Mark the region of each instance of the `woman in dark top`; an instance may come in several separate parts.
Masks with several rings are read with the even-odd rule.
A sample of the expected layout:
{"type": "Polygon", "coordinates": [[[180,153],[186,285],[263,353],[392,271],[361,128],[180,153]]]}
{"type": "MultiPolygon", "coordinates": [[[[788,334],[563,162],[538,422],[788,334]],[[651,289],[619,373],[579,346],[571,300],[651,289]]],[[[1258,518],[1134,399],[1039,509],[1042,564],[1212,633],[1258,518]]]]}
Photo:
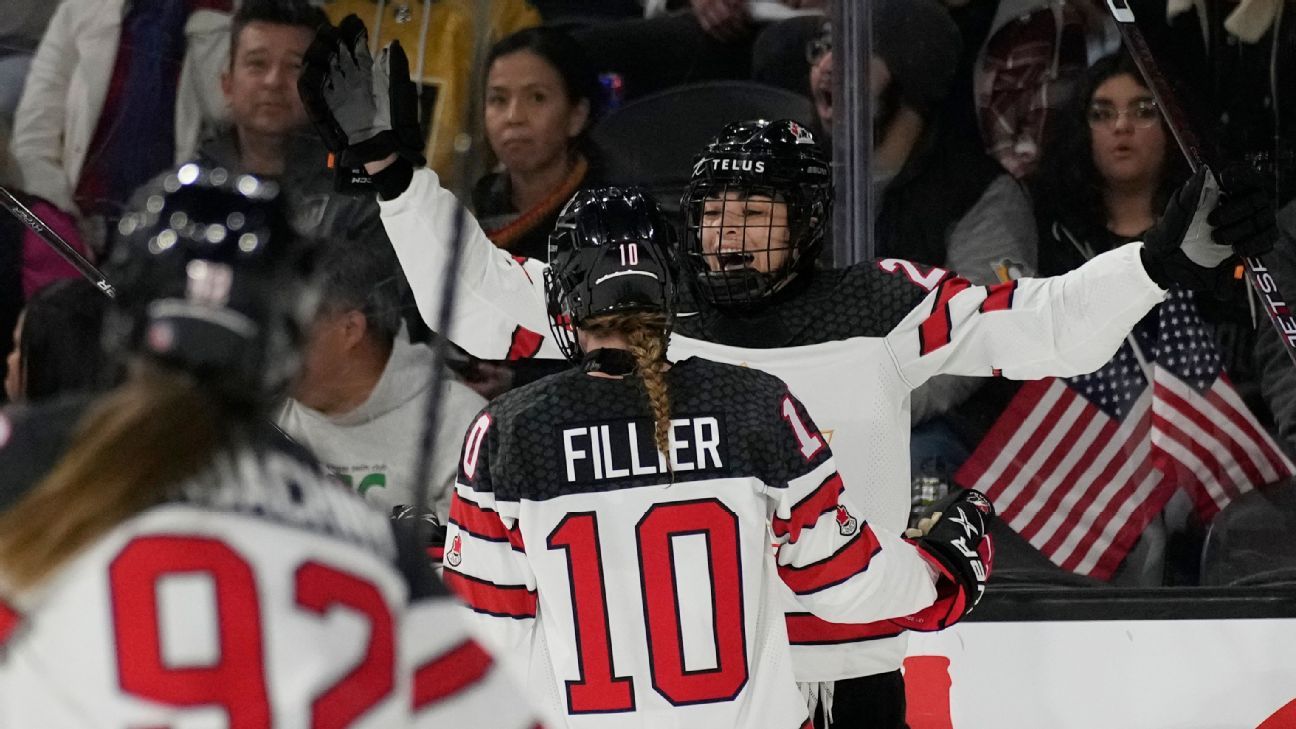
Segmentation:
{"type": "Polygon", "coordinates": [[[592,161],[586,133],[593,119],[599,87],[597,76],[580,47],[560,29],[538,27],[517,32],[495,44],[488,57],[484,118],[488,141],[500,167],[477,182],[473,195],[474,212],[493,242],[514,254],[544,260],[547,256],[547,240],[562,207],[576,191],[591,184],[590,168],[592,161]]]}
{"type": "Polygon", "coordinates": [[[1059,126],[1042,158],[1034,186],[1040,233],[1039,276],[1052,276],[1072,270],[1096,254],[1140,237],[1158,219],[1170,196],[1187,177],[1189,169],[1176,147],[1150,90],[1145,85],[1132,59],[1123,53],[1102,58],[1087,70],[1076,97],[1059,118],[1059,126]]]}

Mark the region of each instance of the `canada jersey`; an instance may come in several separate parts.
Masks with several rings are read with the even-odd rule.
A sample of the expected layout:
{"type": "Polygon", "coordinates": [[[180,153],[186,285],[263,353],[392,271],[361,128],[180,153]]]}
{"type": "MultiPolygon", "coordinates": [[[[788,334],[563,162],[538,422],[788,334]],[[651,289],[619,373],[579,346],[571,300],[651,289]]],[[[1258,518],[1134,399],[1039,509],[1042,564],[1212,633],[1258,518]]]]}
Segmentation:
{"type": "Polygon", "coordinates": [[[673,418],[668,456],[657,453],[644,387],[636,378],[601,379],[576,371],[553,376],[500,397],[484,411],[467,435],[447,538],[445,580],[461,594],[483,632],[503,653],[525,655],[533,695],[542,696],[554,725],[571,727],[756,726],[799,728],[808,717],[791,668],[778,585],[786,585],[804,609],[833,620],[877,620],[908,615],[935,601],[933,578],[915,546],[869,526],[845,499],[828,444],[783,383],[762,372],[686,358],[667,372],[673,418]]]}
{"type": "MultiPolygon", "coordinates": [[[[401,557],[388,520],[331,479],[305,452],[259,432],[257,440],[216,456],[209,467],[170,493],[166,501],[119,523],[63,565],[35,590],[19,595],[0,595],[0,614],[13,618],[8,630],[0,630],[0,726],[65,728],[210,727],[310,727],[325,720],[350,727],[397,727],[479,723],[489,717],[499,726],[527,729],[534,721],[524,705],[497,707],[498,697],[509,694],[506,676],[468,636],[443,588],[418,576],[414,561],[401,557]]],[[[0,474],[40,473],[28,457],[51,435],[30,433],[49,421],[26,417],[14,434],[8,416],[0,412],[0,474]]]]}
{"type": "MultiPolygon", "coordinates": [[[[975,286],[942,270],[893,259],[862,263],[842,270],[816,272],[807,287],[772,307],[777,321],[747,322],[743,330],[782,326],[778,346],[757,348],[722,345],[725,324],[714,310],[678,319],[668,355],[675,361],[691,355],[767,370],[786,380],[839,452],[841,475],[868,520],[893,529],[903,526],[909,507],[910,392],[937,374],[1033,379],[1090,373],[1110,359],[1134,324],[1165,296],[1141,265],[1139,242],[1100,254],[1076,270],[1049,279],[1022,279],[995,287],[975,286]]],[[[449,338],[480,358],[562,357],[549,332],[543,285],[545,263],[531,259],[517,260],[496,248],[470,221],[449,338]]],[[[429,170],[416,170],[407,191],[393,201],[379,201],[383,221],[426,321],[439,321],[441,297],[436,286],[448,264],[450,221],[457,202],[429,170]]],[[[827,681],[898,670],[905,645],[890,626],[836,626],[797,613],[788,617],[799,681],[827,681]]]]}

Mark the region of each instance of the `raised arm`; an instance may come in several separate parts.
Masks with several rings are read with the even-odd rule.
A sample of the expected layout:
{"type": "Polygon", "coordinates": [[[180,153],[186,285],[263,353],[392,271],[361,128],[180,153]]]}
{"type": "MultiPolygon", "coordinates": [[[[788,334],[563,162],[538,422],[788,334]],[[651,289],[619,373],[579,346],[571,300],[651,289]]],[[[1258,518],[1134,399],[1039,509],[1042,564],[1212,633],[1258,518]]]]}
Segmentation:
{"type": "MultiPolygon", "coordinates": [[[[421,315],[433,329],[440,324],[441,286],[448,266],[458,200],[440,185],[435,173],[423,167],[422,140],[417,118],[417,101],[406,57],[398,42],[389,43],[375,58],[370,55],[364,23],[351,14],[335,28],[321,27],[306,54],[298,86],[304,105],[318,133],[343,166],[364,165],[378,187],[382,220],[412,287],[421,315]]],[[[463,261],[459,270],[453,317],[444,335],[474,355],[484,359],[512,359],[561,356],[551,341],[543,295],[543,264],[516,260],[490,242],[475,220],[465,210],[463,261]]]]}
{"type": "Polygon", "coordinates": [[[1133,326],[1164,298],[1165,289],[1175,286],[1208,293],[1219,291],[1231,283],[1236,253],[1247,257],[1268,251],[1276,234],[1273,211],[1262,195],[1236,184],[1232,196],[1221,196],[1213,175],[1203,167],[1172,199],[1162,217],[1140,243],[1131,243],[1100,255],[1065,275],[1044,279],[1023,279],[989,287],[974,286],[962,278],[945,278],[886,338],[888,347],[905,380],[914,388],[935,374],[985,376],[1000,375],[1014,379],[1035,379],[1048,376],[1072,376],[1093,371],[1111,358],[1133,326]]]}
{"type": "MultiPolygon", "coordinates": [[[[558,358],[562,356],[550,336],[543,289],[544,263],[531,259],[516,258],[492,244],[477,222],[465,209],[462,258],[451,327],[445,334],[459,346],[482,359],[558,358]]],[[[411,286],[421,315],[431,327],[440,321],[441,285],[448,267],[455,211],[461,205],[454,195],[440,186],[438,176],[429,168],[414,169],[401,158],[370,164],[381,191],[379,201],[382,221],[411,286]]]]}

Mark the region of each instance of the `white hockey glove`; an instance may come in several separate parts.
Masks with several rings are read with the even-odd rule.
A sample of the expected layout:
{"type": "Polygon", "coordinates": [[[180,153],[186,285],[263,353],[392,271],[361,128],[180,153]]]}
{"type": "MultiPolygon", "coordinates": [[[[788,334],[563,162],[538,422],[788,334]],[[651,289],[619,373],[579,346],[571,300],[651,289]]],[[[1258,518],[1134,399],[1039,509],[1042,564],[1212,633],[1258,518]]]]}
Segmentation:
{"type": "Polygon", "coordinates": [[[1243,168],[1232,168],[1224,174],[1228,192],[1222,194],[1219,182],[1209,168],[1203,167],[1172,196],[1161,218],[1145,235],[1142,259],[1149,276],[1164,289],[1175,287],[1212,293],[1223,298],[1234,285],[1237,256],[1257,256],[1270,251],[1277,236],[1275,213],[1266,193],[1243,168]]]}

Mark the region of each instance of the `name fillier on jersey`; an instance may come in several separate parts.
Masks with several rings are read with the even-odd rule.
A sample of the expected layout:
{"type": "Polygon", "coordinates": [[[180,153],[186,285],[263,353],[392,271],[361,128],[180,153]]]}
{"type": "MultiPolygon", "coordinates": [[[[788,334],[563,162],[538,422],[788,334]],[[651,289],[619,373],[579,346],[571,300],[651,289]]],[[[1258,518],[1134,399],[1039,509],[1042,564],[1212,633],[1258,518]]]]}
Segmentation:
{"type": "Polygon", "coordinates": [[[569,483],[587,483],[600,480],[683,472],[722,470],[727,459],[721,455],[727,438],[720,418],[713,416],[676,418],[670,421],[668,455],[658,451],[654,437],[654,423],[649,420],[626,420],[576,425],[562,428],[562,439],[566,468],[566,478],[569,483]]]}

